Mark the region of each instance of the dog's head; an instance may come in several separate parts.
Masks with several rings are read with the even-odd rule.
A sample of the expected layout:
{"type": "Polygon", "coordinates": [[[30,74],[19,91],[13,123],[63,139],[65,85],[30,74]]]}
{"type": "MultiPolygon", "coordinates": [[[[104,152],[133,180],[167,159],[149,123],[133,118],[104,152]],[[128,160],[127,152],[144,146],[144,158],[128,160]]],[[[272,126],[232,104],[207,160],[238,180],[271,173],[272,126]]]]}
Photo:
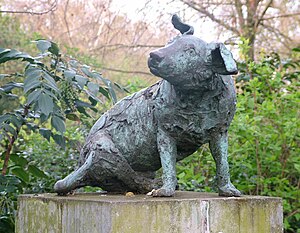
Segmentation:
{"type": "Polygon", "coordinates": [[[177,37],[163,48],[151,52],[148,61],[148,65],[150,69],[151,73],[162,78],[179,87],[188,88],[197,87],[197,83],[199,86],[203,81],[212,77],[214,73],[225,75],[236,74],[238,69],[230,51],[221,43],[208,43],[194,36],[193,35],[193,27],[183,23],[175,14],[172,19],[173,26],[183,34],[177,37]]]}

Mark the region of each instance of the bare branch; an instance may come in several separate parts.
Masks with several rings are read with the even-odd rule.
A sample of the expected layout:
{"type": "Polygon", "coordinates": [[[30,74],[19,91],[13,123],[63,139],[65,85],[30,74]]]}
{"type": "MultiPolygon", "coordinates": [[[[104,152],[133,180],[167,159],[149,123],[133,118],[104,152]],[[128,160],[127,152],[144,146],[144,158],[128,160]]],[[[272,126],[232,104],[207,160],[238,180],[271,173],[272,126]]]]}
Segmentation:
{"type": "Polygon", "coordinates": [[[278,29],[269,25],[262,24],[262,26],[263,26],[269,30],[269,32],[273,32],[277,37],[281,37],[289,41],[290,42],[292,42],[292,39],[286,35],[284,34],[278,29]]]}
{"type": "Polygon", "coordinates": [[[240,34],[242,34],[242,29],[245,23],[245,21],[243,15],[242,8],[242,4],[240,0],[235,0],[235,8],[238,15],[238,19],[240,30],[240,34]]]}
{"type": "Polygon", "coordinates": [[[123,70],[111,68],[105,67],[103,67],[100,69],[114,72],[124,73],[131,74],[139,74],[152,76],[153,75],[148,72],[138,71],[133,71],[123,70]]]}
{"type": "Polygon", "coordinates": [[[201,13],[205,15],[213,21],[217,23],[222,26],[228,30],[229,30],[238,35],[240,35],[240,32],[235,28],[230,26],[226,23],[222,21],[222,20],[215,17],[215,15],[214,15],[208,11],[202,6],[199,5],[193,1],[190,2],[186,0],[181,0],[183,3],[187,5],[201,13]]]}
{"type": "Polygon", "coordinates": [[[68,35],[71,45],[73,44],[70,33],[69,25],[67,19],[67,13],[69,2],[69,0],[67,0],[64,10],[64,19],[66,26],[68,35]]]}
{"type": "Polygon", "coordinates": [[[281,18],[290,17],[300,15],[300,12],[295,12],[297,13],[293,13],[280,15],[269,17],[260,19],[263,21],[274,19],[281,18]]]}
{"type": "Polygon", "coordinates": [[[263,11],[261,15],[258,19],[256,23],[255,22],[255,27],[256,29],[261,22],[267,11],[272,4],[273,2],[273,0],[270,0],[263,11]]]}
{"type": "Polygon", "coordinates": [[[24,14],[39,15],[43,15],[48,13],[51,12],[55,11],[57,7],[57,0],[55,0],[52,4],[48,10],[40,12],[30,11],[20,11],[4,10],[0,10],[0,13],[19,14],[24,14]]]}
{"type": "Polygon", "coordinates": [[[112,48],[116,49],[125,48],[160,48],[164,46],[165,45],[155,45],[139,44],[134,45],[120,44],[106,44],[108,45],[103,45],[96,48],[91,49],[88,51],[102,50],[100,49],[107,48],[112,48]]]}

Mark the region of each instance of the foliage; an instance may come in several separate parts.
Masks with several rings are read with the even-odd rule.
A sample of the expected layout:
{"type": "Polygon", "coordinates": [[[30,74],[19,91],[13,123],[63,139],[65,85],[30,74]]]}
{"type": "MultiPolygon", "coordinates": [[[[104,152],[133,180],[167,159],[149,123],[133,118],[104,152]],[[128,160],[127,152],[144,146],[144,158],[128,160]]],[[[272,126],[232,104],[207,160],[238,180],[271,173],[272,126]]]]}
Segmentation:
{"type": "Polygon", "coordinates": [[[66,149],[62,150],[53,140],[49,142],[43,138],[40,134],[36,133],[31,134],[21,133],[20,138],[15,145],[16,151],[11,156],[8,172],[6,176],[0,175],[0,193],[1,197],[0,206],[0,232],[14,232],[14,219],[17,203],[17,195],[25,193],[37,193],[52,192],[52,188],[55,182],[73,171],[78,159],[79,151],[77,148],[77,140],[82,141],[82,133],[78,130],[77,126],[69,126],[64,136],[70,139],[66,145],[66,149]]]}
{"type": "MultiPolygon", "coordinates": [[[[300,206],[299,202],[300,196],[300,159],[299,155],[300,137],[299,133],[300,125],[299,118],[300,114],[299,109],[299,74],[300,60],[284,60],[274,53],[265,57],[259,62],[252,62],[240,65],[241,72],[237,78],[239,90],[238,96],[237,111],[230,128],[229,149],[232,182],[245,194],[256,195],[278,196],[283,198],[284,216],[284,225],[286,232],[296,232],[300,227],[300,206]]],[[[213,160],[206,146],[179,164],[178,171],[179,184],[181,188],[191,190],[212,191],[205,185],[210,185],[214,181],[215,169],[213,160]]],[[[299,48],[293,51],[298,52],[299,56],[299,48]]]]}
{"type": "MultiPolygon", "coordinates": [[[[92,114],[98,112],[97,106],[104,103],[105,99],[110,99],[115,103],[117,99],[115,89],[118,85],[105,78],[98,72],[91,70],[89,66],[82,64],[76,60],[62,55],[56,43],[45,40],[36,40],[35,43],[40,52],[36,57],[13,49],[0,48],[0,64],[12,61],[24,61],[24,71],[10,74],[0,74],[0,99],[9,98],[14,100],[15,109],[5,108],[0,109],[0,148],[4,150],[0,158],[0,164],[2,168],[2,175],[0,179],[0,192],[1,198],[0,205],[1,209],[0,226],[1,231],[12,232],[14,226],[13,222],[16,206],[16,195],[28,191],[33,192],[50,191],[54,181],[58,177],[51,175],[52,179],[38,167],[36,161],[44,157],[39,166],[49,169],[45,164],[53,164],[55,160],[50,156],[46,160],[47,148],[41,154],[40,158],[35,160],[28,156],[29,148],[22,150],[26,135],[33,133],[45,139],[50,143],[55,143],[64,149],[70,145],[72,139],[66,136],[66,120],[85,123],[87,118],[92,118],[92,114]],[[41,184],[40,179],[44,179],[41,184]]],[[[60,150],[51,149],[52,153],[60,150]]],[[[42,143],[36,144],[42,148],[42,143]]],[[[57,160],[61,161],[63,157],[57,160]]],[[[56,172],[50,169],[48,171],[56,172]]]]}

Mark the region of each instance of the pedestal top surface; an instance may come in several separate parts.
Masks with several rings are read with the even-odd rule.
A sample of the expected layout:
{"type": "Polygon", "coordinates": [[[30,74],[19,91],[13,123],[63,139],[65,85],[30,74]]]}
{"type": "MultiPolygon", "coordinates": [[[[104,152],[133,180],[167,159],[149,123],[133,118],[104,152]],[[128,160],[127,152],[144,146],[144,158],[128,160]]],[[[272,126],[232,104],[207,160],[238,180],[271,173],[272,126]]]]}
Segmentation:
{"type": "Polygon", "coordinates": [[[221,197],[214,193],[193,192],[185,191],[177,191],[174,197],[153,197],[141,194],[136,195],[132,196],[128,196],[120,194],[108,194],[95,192],[93,193],[78,193],[72,194],[65,196],[60,196],[54,193],[34,194],[24,194],[19,196],[19,199],[39,199],[45,201],[50,201],[61,202],[70,201],[105,202],[112,202],[116,203],[131,202],[161,202],[159,201],[168,202],[180,201],[205,200],[225,200],[248,201],[260,201],[270,199],[279,201],[281,199],[277,197],[257,196],[250,196],[246,195],[239,197],[221,197]]]}

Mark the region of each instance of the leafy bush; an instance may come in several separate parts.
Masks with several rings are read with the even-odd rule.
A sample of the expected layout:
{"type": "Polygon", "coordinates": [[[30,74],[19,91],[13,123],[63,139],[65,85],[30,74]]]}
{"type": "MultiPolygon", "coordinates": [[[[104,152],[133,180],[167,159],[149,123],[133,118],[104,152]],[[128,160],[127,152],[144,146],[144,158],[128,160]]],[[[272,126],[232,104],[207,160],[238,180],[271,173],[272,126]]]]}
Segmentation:
{"type": "MultiPolygon", "coordinates": [[[[300,60],[283,60],[276,54],[272,54],[257,62],[252,62],[245,64],[240,64],[241,71],[237,79],[238,94],[237,111],[229,131],[229,160],[231,167],[231,175],[233,183],[245,194],[256,195],[278,196],[283,198],[284,216],[284,225],[286,232],[296,232],[300,227],[300,194],[299,190],[300,178],[300,139],[299,135],[300,123],[299,101],[300,97],[299,86],[299,74],[300,60]]],[[[179,186],[184,189],[193,190],[209,191],[214,190],[215,165],[207,147],[203,148],[190,157],[180,163],[178,170],[179,186]]],[[[299,53],[300,49],[294,49],[295,53],[299,53]]]]}
{"type": "MultiPolygon", "coordinates": [[[[0,166],[2,166],[2,174],[0,178],[0,230],[4,232],[14,232],[14,217],[16,206],[16,198],[18,194],[26,192],[43,192],[52,190],[53,183],[56,179],[66,175],[73,167],[71,162],[65,170],[66,161],[76,161],[70,158],[70,146],[75,136],[67,137],[65,124],[66,120],[83,123],[90,124],[86,119],[92,117],[94,113],[98,112],[98,105],[104,103],[108,98],[115,102],[117,98],[114,88],[120,86],[104,78],[100,73],[93,71],[86,65],[82,64],[76,60],[62,55],[57,45],[53,42],[45,40],[36,40],[36,47],[42,52],[35,57],[13,49],[6,49],[0,48],[0,64],[18,60],[25,62],[23,72],[8,74],[0,74],[0,99],[8,99],[13,100],[14,108],[4,105],[0,105],[0,147],[3,152],[0,156],[0,166]],[[68,151],[63,151],[54,146],[54,142],[62,148],[68,151]],[[49,176],[41,170],[48,170],[51,176],[49,176]],[[27,138],[32,132],[35,137],[27,138]],[[34,142],[30,144],[32,138],[36,138],[34,142]],[[51,153],[56,153],[56,156],[51,156],[51,153]],[[41,138],[46,139],[43,143],[41,138]],[[37,141],[41,143],[35,145],[37,141]]],[[[80,129],[84,129],[84,125],[81,125],[80,129]]]]}

